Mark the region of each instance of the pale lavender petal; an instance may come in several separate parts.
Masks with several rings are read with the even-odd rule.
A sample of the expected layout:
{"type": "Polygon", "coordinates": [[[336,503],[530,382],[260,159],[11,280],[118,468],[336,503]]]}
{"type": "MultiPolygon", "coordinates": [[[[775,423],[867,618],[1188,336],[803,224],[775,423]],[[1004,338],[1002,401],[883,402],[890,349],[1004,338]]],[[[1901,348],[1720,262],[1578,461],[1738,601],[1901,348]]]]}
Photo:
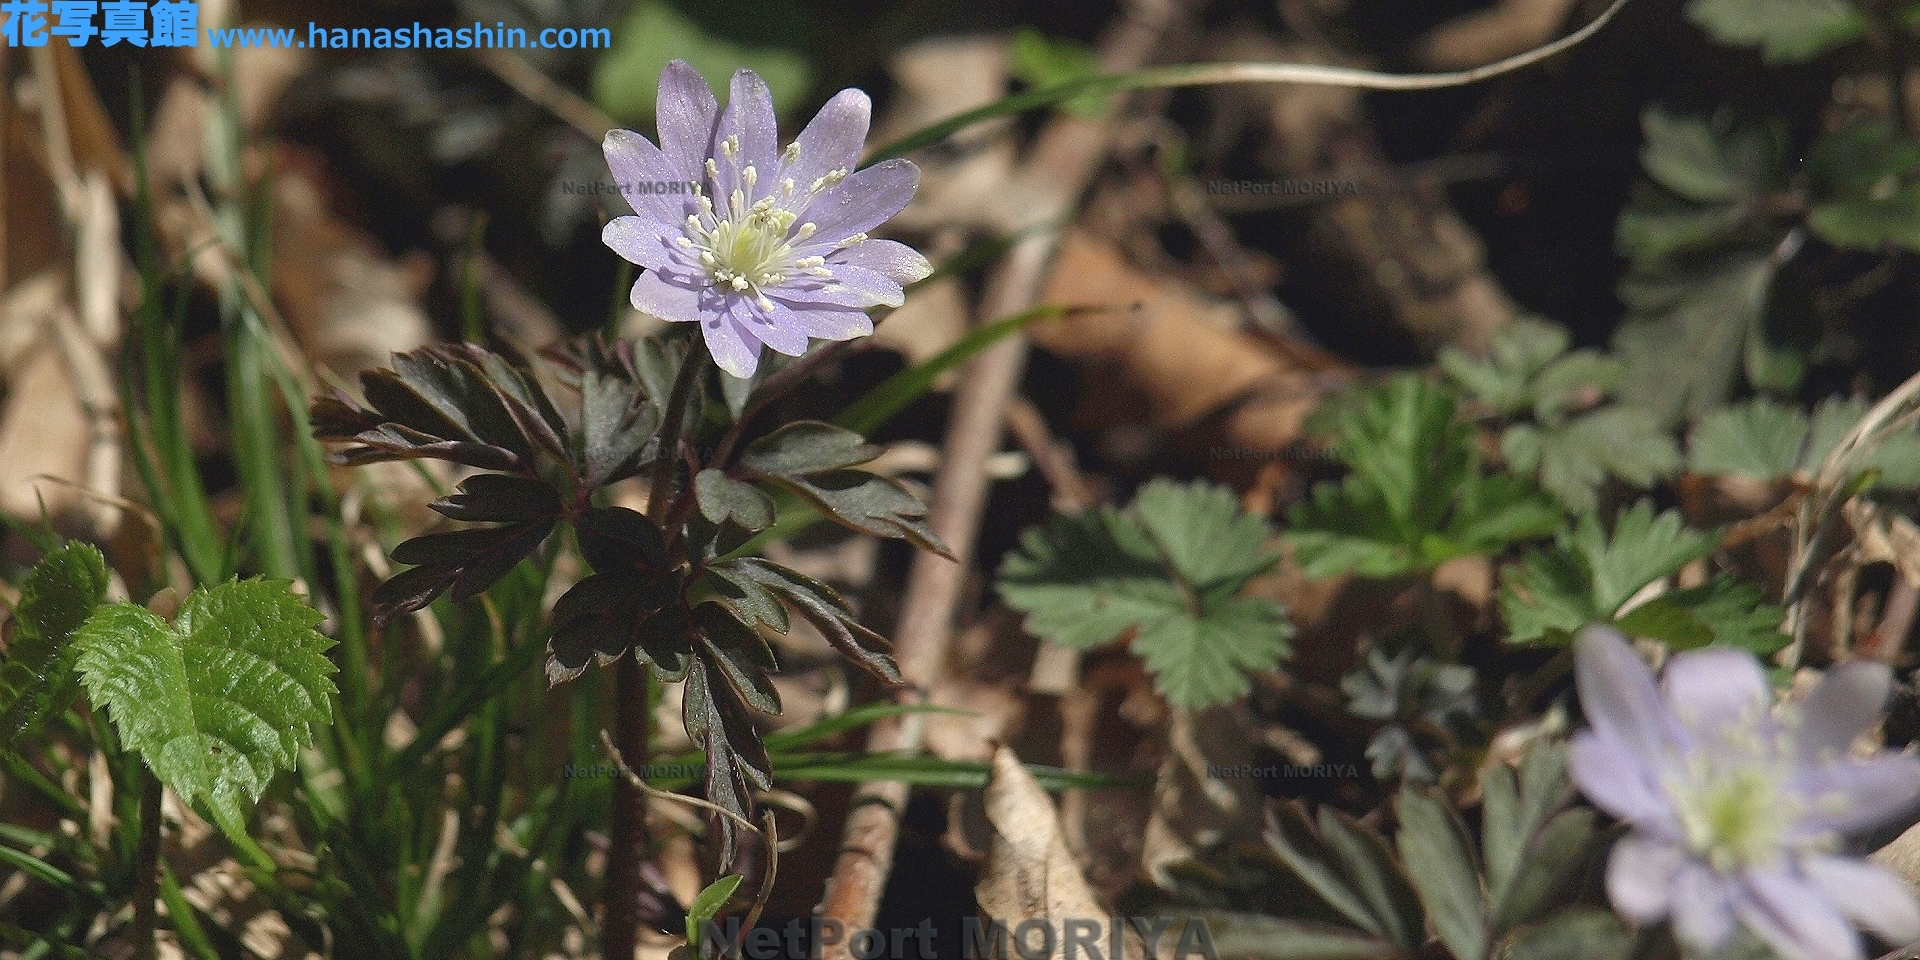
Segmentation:
{"type": "Polygon", "coordinates": [[[1647,762],[1658,763],[1682,742],[1677,720],[1657,689],[1651,671],[1619,632],[1606,627],[1589,627],[1581,630],[1575,641],[1576,680],[1581,708],[1593,727],[1647,762]]]}
{"type": "Polygon", "coordinates": [[[708,308],[701,324],[704,339],[717,366],[734,377],[744,380],[752,377],[757,366],[762,344],[751,331],[743,328],[729,316],[724,307],[713,306],[708,308]]]}
{"type": "Polygon", "coordinates": [[[632,209],[651,221],[677,225],[692,201],[691,192],[678,194],[656,192],[653,185],[689,180],[688,175],[676,171],[660,149],[642,135],[629,130],[615,129],[605,136],[603,151],[615,184],[632,209]]]}
{"type": "Polygon", "coordinates": [[[1669,659],[1664,671],[1663,686],[1667,701],[1683,726],[1698,737],[1711,738],[1728,725],[1750,726],[1772,703],[1771,689],[1756,659],[1743,649],[1702,649],[1676,654],[1669,659]]]}
{"type": "Polygon", "coordinates": [[[1606,888],[1610,901],[1621,914],[1636,923],[1645,923],[1660,919],[1669,912],[1676,873],[1688,862],[1688,854],[1681,846],[1635,832],[1617,842],[1612,850],[1606,872],[1606,888]]]}
{"type": "Polygon", "coordinates": [[[732,158],[719,154],[716,144],[716,204],[721,204],[736,189],[742,189],[747,204],[774,191],[778,185],[779,153],[776,122],[770,89],[754,71],[742,69],[735,72],[730,89],[729,100],[721,117],[716,142],[738,137],[739,153],[732,158]],[[757,185],[751,190],[745,190],[740,171],[749,166],[756,167],[757,185]]]}
{"type": "Polygon", "coordinates": [[[1891,671],[1885,664],[1857,660],[1833,666],[1798,708],[1799,725],[1797,746],[1803,763],[1844,755],[1856,739],[1878,721],[1891,689],[1891,671]]]}
{"type": "Polygon", "coordinates": [[[681,180],[702,181],[704,160],[710,155],[718,105],[708,83],[685,61],[673,60],[663,72],[657,94],[656,119],[663,152],[673,176],[681,180]]]}
{"type": "Polygon", "coordinates": [[[933,270],[925,257],[911,247],[891,240],[873,239],[840,250],[826,258],[830,265],[847,265],[859,267],[882,275],[901,285],[913,283],[926,278],[933,270]]]}
{"type": "Polygon", "coordinates": [[[828,101],[795,140],[799,150],[798,158],[782,167],[780,178],[795,180],[797,196],[801,195],[817,180],[835,170],[853,171],[857,167],[870,123],[871,101],[863,91],[851,88],[841,91],[828,101]]]}
{"type": "Polygon", "coordinates": [[[1920,906],[1906,882],[1888,869],[1872,862],[1831,855],[1814,855],[1806,858],[1801,865],[1808,880],[1850,920],[1891,944],[1904,945],[1920,939],[1920,906]]]}
{"type": "Polygon", "coordinates": [[[608,222],[603,229],[603,243],[626,260],[649,269],[665,268],[678,263],[670,241],[680,234],[664,232],[659,224],[641,216],[622,216],[608,222]]]}
{"type": "Polygon", "coordinates": [[[1676,938],[1695,955],[1706,956],[1715,952],[1727,942],[1735,927],[1732,906],[1729,899],[1728,883],[1718,874],[1698,862],[1687,862],[1674,875],[1672,909],[1673,929],[1676,938]]]}
{"type": "Polygon", "coordinates": [[[1790,786],[1806,798],[1811,810],[1798,826],[1801,834],[1815,834],[1830,830],[1845,835],[1872,829],[1909,810],[1920,795],[1920,758],[1905,753],[1885,753],[1867,760],[1847,760],[1797,770],[1790,786]]]}
{"type": "Polygon", "coordinates": [[[801,216],[803,220],[813,222],[818,230],[813,249],[839,242],[849,236],[871,230],[900,212],[911,199],[918,182],[919,171],[910,161],[894,158],[855,172],[840,183],[819,195],[801,216]]]}
{"type": "Polygon", "coordinates": [[[812,304],[860,308],[883,306],[898,307],[904,302],[904,292],[900,284],[879,273],[861,268],[843,265],[832,269],[832,279],[824,281],[811,280],[782,284],[779,290],[782,299],[799,304],[812,304]]]}
{"type": "Polygon", "coordinates": [[[1859,936],[1838,909],[1810,884],[1782,871],[1749,870],[1741,877],[1748,896],[1734,898],[1734,912],[1746,926],[1785,960],[1861,960],[1863,955],[1859,936]]]}
{"type": "Polygon", "coordinates": [[[806,333],[797,326],[780,322],[780,318],[774,310],[761,308],[746,296],[730,297],[727,312],[729,317],[736,325],[776,351],[789,356],[799,356],[805,353],[809,342],[806,333]]]}
{"type": "Polygon", "coordinates": [[[814,338],[833,341],[842,341],[870,335],[873,331],[872,318],[862,310],[825,308],[809,308],[804,305],[788,305],[776,299],[774,314],[776,323],[799,330],[814,338]]]}
{"type": "Polygon", "coordinates": [[[690,322],[702,319],[701,288],[670,282],[659,271],[645,271],[637,280],[631,292],[630,303],[636,310],[659,319],[676,322],[690,322]]]}
{"type": "Polygon", "coordinates": [[[1671,801],[1658,785],[1658,775],[1644,759],[1632,753],[1610,738],[1593,730],[1576,733],[1569,742],[1568,773],[1580,792],[1594,804],[1617,818],[1670,839],[1677,839],[1681,834],[1671,801]]]}

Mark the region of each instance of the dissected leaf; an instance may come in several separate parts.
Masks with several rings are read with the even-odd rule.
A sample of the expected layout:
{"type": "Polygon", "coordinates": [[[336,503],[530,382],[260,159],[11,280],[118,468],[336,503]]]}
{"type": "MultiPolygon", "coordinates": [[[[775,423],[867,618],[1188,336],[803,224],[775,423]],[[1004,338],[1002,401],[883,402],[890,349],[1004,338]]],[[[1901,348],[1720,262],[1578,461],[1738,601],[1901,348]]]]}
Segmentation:
{"type": "Polygon", "coordinates": [[[1575,908],[1558,913],[1546,921],[1519,931],[1501,956],[1503,960],[1625,960],[1632,955],[1632,936],[1611,911],[1588,908],[1575,908]]]}
{"type": "Polygon", "coordinates": [[[312,743],[314,727],[329,722],[334,667],[323,653],[334,642],[314,630],[324,617],[288,591],[285,581],[245,580],[196,591],[185,598],[172,625],[136,605],[120,604],[98,608],[76,634],[77,666],[91,700],[109,711],[125,748],[139,752],[155,775],[187,802],[200,802],[229,835],[245,837],[247,807],[258,799],[277,770],[293,768],[301,751],[312,743]]]}
{"type": "Polygon", "coordinates": [[[1532,380],[1551,364],[1566,354],[1571,339],[1561,326],[1529,317],[1522,317],[1500,329],[1484,359],[1458,347],[1443,346],[1436,357],[1439,368],[1471,397],[1495,414],[1506,415],[1520,412],[1534,403],[1532,380]]]}
{"type": "Polygon", "coordinates": [[[747,530],[756,532],[772,526],[777,517],[777,509],[773,499],[751,484],[729,478],[722,470],[706,469],[695,476],[695,495],[702,515],[715,524],[732,521],[747,530]]]}
{"type": "Polygon", "coordinates": [[[1874,250],[1885,244],[1920,252],[1920,181],[1914,177],[1920,166],[1920,143],[1884,119],[1856,123],[1821,136],[1809,152],[1806,168],[1815,202],[1806,222],[1810,230],[1835,246],[1874,250]]]}
{"type": "Polygon", "coordinates": [[[78,687],[73,665],[78,652],[73,642],[74,634],[106,596],[109,578],[104,556],[90,543],[70,542],[46,554],[28,572],[20,585],[20,599],[14,607],[4,661],[0,659],[0,749],[12,750],[49,715],[71,703],[78,687]]]}
{"type": "Polygon", "coordinates": [[[1401,789],[1394,806],[1401,827],[1395,839],[1402,862],[1419,866],[1409,872],[1411,880],[1441,941],[1457,960],[1479,960],[1487,955],[1489,936],[1486,905],[1472,851],[1457,815],[1438,797],[1412,787],[1401,789]]]}
{"type": "Polygon", "coordinates": [[[1266,842],[1286,867],[1357,928],[1384,939],[1406,951],[1414,951],[1425,938],[1424,922],[1417,897],[1398,864],[1389,856],[1385,842],[1370,829],[1337,812],[1323,809],[1316,829],[1298,802],[1274,805],[1268,812],[1266,842]]]}
{"type": "MultiPolygon", "coordinates": [[[[709,801],[745,819],[752,807],[755,791],[772,788],[771,763],[751,719],[748,707],[737,689],[716,666],[698,660],[688,672],[684,688],[683,721],[690,737],[704,748],[707,757],[705,791],[709,801]]],[[[714,816],[709,819],[719,839],[719,862],[732,862],[739,826],[731,818],[714,816]]]]}
{"type": "Polygon", "coordinates": [[[423,609],[442,593],[448,592],[459,603],[481,594],[541,545],[551,531],[556,520],[549,518],[493,527],[424,535],[401,543],[393,552],[395,562],[415,564],[413,568],[390,578],[377,589],[373,598],[380,620],[423,609]]]}
{"type": "Polygon", "coordinates": [[[787,618],[780,602],[788,603],[821,632],[839,652],[889,685],[899,686],[903,681],[885,639],[860,623],[846,602],[829,586],[786,567],[755,557],[745,557],[709,566],[707,571],[719,582],[716,599],[735,613],[743,623],[771,626],[785,630],[787,618]]]}
{"type": "Polygon", "coordinates": [[[1398,376],[1382,387],[1365,390],[1339,410],[1336,449],[1352,470],[1341,483],[1320,483],[1290,513],[1288,537],[1306,574],[1317,579],[1348,572],[1370,577],[1388,577],[1432,568],[1456,556],[1494,552],[1518,541],[1547,535],[1560,524],[1561,511],[1528,484],[1512,477],[1482,473],[1473,446],[1472,427],[1455,420],[1456,401],[1449,389],[1414,376],[1398,376]]]}

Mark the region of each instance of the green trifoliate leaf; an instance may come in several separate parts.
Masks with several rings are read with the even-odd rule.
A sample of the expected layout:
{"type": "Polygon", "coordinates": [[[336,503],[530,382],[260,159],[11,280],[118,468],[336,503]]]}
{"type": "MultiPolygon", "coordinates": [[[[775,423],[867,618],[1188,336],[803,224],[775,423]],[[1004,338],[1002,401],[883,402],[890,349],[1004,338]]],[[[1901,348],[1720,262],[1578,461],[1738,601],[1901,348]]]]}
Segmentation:
{"type": "Polygon", "coordinates": [[[21,585],[20,601],[15,605],[5,659],[0,661],[0,742],[10,749],[49,715],[70,703],[78,689],[73,667],[77,651],[72,641],[75,632],[105,597],[109,579],[105,561],[99,550],[90,544],[71,542],[48,553],[29,571],[21,585]]]}
{"type": "Polygon", "coordinates": [[[1728,203],[1750,198],[1778,185],[1785,152],[1784,130],[1777,124],[1744,124],[1725,113],[1708,120],[1669,113],[1656,106],[1642,112],[1642,128],[1645,140],[1641,153],[1641,164],[1656,183],[1682,198],[1699,203],[1728,203]]]}
{"type": "Polygon", "coordinates": [[[1764,353],[1764,333],[1761,322],[1777,266],[1767,252],[1754,250],[1696,268],[1665,267],[1631,273],[1621,284],[1621,297],[1629,306],[1629,316],[1614,336],[1614,347],[1627,367],[1620,394],[1624,404],[1644,410],[1664,425],[1706,414],[1723,402],[1751,353],[1764,353]]]}
{"type": "Polygon", "coordinates": [[[1807,170],[1815,203],[1806,223],[1815,234],[1839,247],[1874,250],[1887,243],[1911,251],[1920,251],[1920,181],[1914,174],[1920,167],[1920,144],[1886,121],[1869,121],[1823,135],[1809,152],[1807,170]]]}
{"type": "Polygon", "coordinates": [[[1645,411],[1617,406],[1596,410],[1547,428],[1523,424],[1509,428],[1502,437],[1502,455],[1509,465],[1522,472],[1537,472],[1541,485],[1574,512],[1589,512],[1598,504],[1596,491],[1610,474],[1637,488],[1645,488],[1678,470],[1682,458],[1672,437],[1645,411]]]}
{"type": "MultiPolygon", "coordinates": [[[[1831,452],[1866,414],[1870,404],[1860,398],[1829,398],[1816,407],[1811,417],[1800,409],[1761,397],[1717,410],[1701,420],[1694,430],[1689,452],[1690,468],[1695,473],[1742,476],[1767,481],[1809,477],[1820,469],[1831,452]]],[[[1920,486],[1920,437],[1904,431],[1895,435],[1862,458],[1861,469],[1877,471],[1875,485],[1893,490],[1920,486]]]]}
{"type": "Polygon", "coordinates": [[[1712,551],[1718,542],[1717,536],[1686,530],[1677,510],[1655,515],[1651,504],[1645,501],[1620,514],[1609,537],[1592,514],[1584,515],[1570,531],[1561,531],[1556,548],[1531,552],[1508,576],[1500,598],[1511,642],[1562,641],[1586,624],[1612,622],[1624,603],[1649,584],[1677,572],[1683,565],[1712,551]]]}
{"type": "Polygon", "coordinates": [[[1126,512],[1106,508],[1053,518],[1045,527],[1024,535],[1021,550],[1009,555],[1000,572],[999,591],[1009,605],[1027,616],[1027,629],[1054,642],[1079,648],[1098,646],[1133,631],[1132,648],[1145,661],[1163,695],[1179,707],[1199,707],[1230,701],[1249,689],[1249,671],[1273,668],[1288,651],[1285,641],[1292,631],[1279,604],[1237,595],[1248,580],[1276,564],[1278,556],[1265,548],[1266,527],[1259,519],[1242,514],[1229,491],[1204,484],[1189,487],[1159,480],[1145,488],[1126,512]]]}
{"type": "Polygon", "coordinates": [[[1764,60],[1771,64],[1800,63],[1864,35],[1868,22],[1855,5],[1845,0],[1691,0],[1686,8],[1686,16],[1716,40],[1725,44],[1760,48],[1764,60]]]}
{"type": "Polygon", "coordinates": [[[1486,357],[1481,358],[1457,347],[1447,346],[1440,350],[1437,360],[1439,368],[1470,397],[1497,415],[1518,413],[1534,403],[1533,379],[1567,352],[1570,339],[1565,330],[1557,325],[1531,318],[1519,318],[1501,329],[1496,335],[1486,357]]]}
{"type": "Polygon", "coordinates": [[[92,702],[107,709],[126,749],[139,752],[158,778],[187,802],[200,802],[229,835],[245,836],[247,810],[260,796],[277,770],[293,768],[300,751],[311,744],[314,726],[329,723],[334,668],[323,652],[334,642],[314,630],[323,616],[289,592],[285,581],[246,580],[195,591],[182,604],[172,625],[138,606],[118,604],[97,609],[77,633],[77,666],[92,702]]]}
{"type": "Polygon", "coordinates": [[[1251,578],[1273,567],[1279,560],[1279,555],[1265,546],[1270,530],[1261,519],[1243,512],[1229,489],[1205,484],[1184,485],[1162,480],[1150,483],[1138,493],[1131,510],[1141,530],[1180,579],[1202,595],[1236,591],[1251,578]]]}
{"type": "Polygon", "coordinates": [[[1717,410],[1702,418],[1692,433],[1689,452],[1690,468],[1695,473],[1742,476],[1765,480],[1785,478],[1799,468],[1810,427],[1809,418],[1798,408],[1761,397],[1717,410]]]}

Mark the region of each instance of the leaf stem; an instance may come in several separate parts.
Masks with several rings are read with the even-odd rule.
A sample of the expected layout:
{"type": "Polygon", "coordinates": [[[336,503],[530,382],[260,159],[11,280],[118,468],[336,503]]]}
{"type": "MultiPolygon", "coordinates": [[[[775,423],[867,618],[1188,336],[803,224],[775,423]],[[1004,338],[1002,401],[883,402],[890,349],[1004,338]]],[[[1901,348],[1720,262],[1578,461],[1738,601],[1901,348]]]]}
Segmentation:
{"type": "Polygon", "coordinates": [[[157,954],[155,937],[159,866],[161,846],[161,809],[162,787],[153,771],[142,760],[140,778],[139,834],[135,864],[136,876],[133,897],[134,916],[133,937],[138,960],[154,960],[157,954]]]}

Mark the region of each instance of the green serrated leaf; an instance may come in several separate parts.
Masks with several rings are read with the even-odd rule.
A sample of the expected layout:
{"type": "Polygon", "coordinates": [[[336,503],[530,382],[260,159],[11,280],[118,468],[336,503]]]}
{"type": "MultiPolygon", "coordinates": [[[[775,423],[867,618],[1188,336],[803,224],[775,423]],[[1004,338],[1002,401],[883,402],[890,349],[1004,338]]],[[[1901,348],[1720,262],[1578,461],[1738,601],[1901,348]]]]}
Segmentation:
{"type": "Polygon", "coordinates": [[[1843,0],[1691,0],[1686,9],[1687,17],[1721,43],[1760,48],[1764,60],[1770,64],[1800,63],[1860,37],[1866,32],[1867,20],[1854,5],[1843,0]]]}
{"type": "Polygon", "coordinates": [[[1489,935],[1486,906],[1478,871],[1463,825],[1442,799],[1419,788],[1405,787],[1396,798],[1395,810],[1400,826],[1395,842],[1402,862],[1419,866],[1409,876],[1442,942],[1457,960],[1479,960],[1487,955],[1489,935]]]}
{"type": "Polygon", "coordinates": [[[1619,396],[1624,404],[1644,410],[1664,425],[1706,414],[1726,400],[1745,359],[1750,334],[1760,322],[1777,268],[1767,251],[1751,250],[1699,267],[1638,268],[1621,283],[1621,297],[1629,306],[1629,315],[1614,335],[1614,349],[1627,366],[1619,396]]]}
{"type": "Polygon", "coordinates": [[[1555,324],[1523,316],[1503,327],[1496,335],[1484,360],[1458,347],[1443,347],[1437,358],[1439,368],[1474,399],[1494,413],[1503,415],[1518,412],[1533,403],[1532,380],[1567,351],[1570,339],[1564,329],[1555,324]]]}
{"type": "Polygon", "coordinates": [[[1519,931],[1500,955],[1500,960],[1624,960],[1632,955],[1633,938],[1613,912],[1588,908],[1572,908],[1557,914],[1545,921],[1519,931]]]}
{"type": "Polygon", "coordinates": [[[1648,585],[1679,570],[1684,564],[1710,553],[1718,543],[1718,537],[1685,529],[1683,519],[1676,510],[1656,515],[1650,502],[1644,501],[1618,515],[1610,537],[1593,514],[1583,515],[1572,529],[1560,532],[1556,548],[1529,553],[1508,576],[1500,596],[1511,642],[1562,641],[1586,624],[1612,622],[1623,604],[1648,585]]]}
{"type": "Polygon", "coordinates": [[[1206,483],[1186,485],[1159,479],[1145,486],[1137,495],[1130,510],[1141,531],[1152,541],[1158,552],[1181,580],[1203,595],[1240,589],[1249,579],[1273,567],[1280,560],[1279,554],[1265,547],[1270,530],[1260,518],[1243,512],[1230,489],[1206,483]]]}
{"type": "Polygon", "coordinates": [[[1250,672],[1275,669],[1290,650],[1285,640],[1293,633],[1279,604],[1260,597],[1229,597],[1208,602],[1199,617],[1176,613],[1139,623],[1130,649],[1142,657],[1161,694],[1176,707],[1198,709],[1230,702],[1244,695],[1251,686],[1250,672]]]}
{"type": "Polygon", "coordinates": [[[109,711],[125,749],[139,752],[158,778],[188,802],[201,802],[229,836],[246,837],[246,808],[258,799],[277,770],[293,768],[300,750],[312,743],[314,727],[330,722],[334,667],[323,653],[334,642],[314,630],[324,617],[288,591],[286,581],[234,581],[188,595],[172,625],[136,605],[118,604],[97,609],[77,632],[78,668],[91,700],[109,711]]]}
{"type": "Polygon", "coordinates": [[[1742,476],[1768,481],[1786,478],[1799,467],[1810,427],[1808,418],[1800,409],[1762,397],[1718,409],[1700,420],[1693,431],[1689,451],[1690,469],[1697,473],[1742,476]]]}
{"type": "Polygon", "coordinates": [[[999,574],[999,592],[1010,606],[1026,615],[1028,630],[1057,643],[1082,649],[1109,643],[1140,623],[1186,612],[1188,602],[1161,563],[1157,551],[1134,519],[1108,507],[1081,513],[1055,515],[1044,528],[1026,531],[1021,540],[1022,549],[1008,555],[999,574]]]}
{"type": "Polygon", "coordinates": [[[1521,425],[1510,428],[1502,437],[1502,456],[1519,470],[1537,470],[1542,487],[1556,496],[1565,507],[1577,513],[1589,512],[1598,505],[1597,489],[1611,475],[1634,487],[1643,489],[1678,470],[1681,460],[1677,444],[1650,414],[1630,407],[1613,406],[1583,414],[1556,427],[1538,429],[1521,425]]]}
{"type": "MultiPolygon", "coordinates": [[[[1726,113],[1708,120],[1670,113],[1655,105],[1642,112],[1642,128],[1645,140],[1641,153],[1642,166],[1657,183],[1681,197],[1700,203],[1731,203],[1756,195],[1777,184],[1785,150],[1784,128],[1779,123],[1742,123],[1726,113]]],[[[1712,5],[1717,0],[1694,0],[1696,9],[1701,3],[1712,5]]]]}
{"type": "Polygon", "coordinates": [[[73,667],[77,651],[72,642],[73,634],[105,597],[109,576],[103,555],[91,544],[71,542],[48,553],[30,569],[21,584],[20,599],[13,612],[12,631],[4,661],[0,661],[0,743],[10,750],[52,713],[71,703],[78,687],[73,667]]]}
{"type": "Polygon", "coordinates": [[[1371,577],[1388,577],[1432,568],[1456,556],[1497,551],[1512,543],[1548,534],[1561,523],[1560,510],[1528,484],[1513,477],[1480,473],[1470,425],[1455,421],[1456,399],[1448,388],[1412,375],[1396,377],[1385,386],[1364,390],[1339,405],[1336,449],[1353,470],[1343,481],[1318,484],[1290,513],[1288,537],[1307,576],[1320,578],[1349,572],[1371,577]]]}
{"type": "Polygon", "coordinates": [[[1265,524],[1241,512],[1228,491],[1202,484],[1190,488],[1160,481],[1148,487],[1125,513],[1106,508],[1053,518],[1044,528],[1025,533],[1021,548],[1003,562],[998,589],[1009,606],[1025,614],[1029,631],[1063,645],[1084,648],[1106,643],[1133,631],[1132,650],[1143,658],[1161,693],[1177,706],[1198,707],[1230,701],[1249,689],[1248,671],[1272,669],[1289,650],[1285,642],[1292,632],[1282,607],[1269,600],[1236,596],[1248,579],[1278,562],[1264,547],[1265,524]]]}

